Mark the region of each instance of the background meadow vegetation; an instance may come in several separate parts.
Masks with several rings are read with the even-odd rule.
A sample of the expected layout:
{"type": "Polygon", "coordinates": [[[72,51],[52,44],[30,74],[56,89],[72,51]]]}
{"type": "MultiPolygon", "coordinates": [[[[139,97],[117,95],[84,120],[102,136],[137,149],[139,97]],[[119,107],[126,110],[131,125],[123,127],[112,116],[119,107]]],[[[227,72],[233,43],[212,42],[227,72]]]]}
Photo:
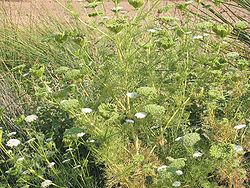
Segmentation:
{"type": "Polygon", "coordinates": [[[128,5],[133,11],[127,13],[123,11],[119,0],[113,0],[112,11],[107,12],[104,1],[82,2],[82,8],[89,14],[85,18],[76,10],[71,2],[64,3],[57,1],[70,16],[70,20],[62,20],[46,14],[40,22],[32,22],[32,17],[28,26],[14,23],[2,7],[0,18],[0,152],[0,188],[62,187],[81,188],[169,188],[173,187],[200,188],[250,188],[250,94],[249,27],[250,5],[247,0],[186,1],[175,3],[158,1],[128,0],[128,5]]]}

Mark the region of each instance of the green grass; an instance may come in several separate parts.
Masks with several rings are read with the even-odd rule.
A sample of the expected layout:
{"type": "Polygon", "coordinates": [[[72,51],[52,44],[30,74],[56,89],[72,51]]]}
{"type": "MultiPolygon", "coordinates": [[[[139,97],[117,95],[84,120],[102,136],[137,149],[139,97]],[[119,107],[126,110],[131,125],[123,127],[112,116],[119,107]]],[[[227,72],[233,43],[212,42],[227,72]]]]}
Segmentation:
{"type": "MultiPolygon", "coordinates": [[[[161,7],[158,1],[152,1],[150,6],[140,6],[131,1],[131,5],[138,7],[136,17],[128,17],[114,12],[114,17],[107,20],[98,14],[87,22],[81,19],[71,6],[64,6],[72,15],[72,23],[66,24],[52,17],[45,18],[46,24],[38,24],[28,29],[18,26],[10,22],[5,22],[5,27],[0,29],[0,52],[1,72],[4,76],[1,83],[5,83],[5,88],[12,85],[10,90],[0,89],[1,95],[6,97],[0,103],[1,107],[0,152],[0,187],[105,187],[115,188],[120,187],[134,188],[145,187],[153,188],[186,187],[247,187],[249,167],[249,124],[250,120],[249,101],[250,96],[249,71],[250,62],[246,55],[247,51],[235,37],[231,37],[232,28],[227,25],[220,25],[215,22],[205,22],[197,17],[196,22],[191,22],[192,15],[187,10],[188,3],[176,5],[182,11],[183,20],[168,16],[168,7],[161,7]]],[[[92,8],[96,4],[90,4],[92,8]]]]}

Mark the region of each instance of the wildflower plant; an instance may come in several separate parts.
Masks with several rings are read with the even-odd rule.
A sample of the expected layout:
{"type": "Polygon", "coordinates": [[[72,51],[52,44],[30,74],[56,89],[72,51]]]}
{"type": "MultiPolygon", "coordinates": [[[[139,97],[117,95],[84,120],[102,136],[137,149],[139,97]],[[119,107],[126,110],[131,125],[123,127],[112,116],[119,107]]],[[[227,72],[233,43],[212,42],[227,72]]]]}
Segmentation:
{"type": "Polygon", "coordinates": [[[249,151],[249,86],[249,59],[245,57],[243,49],[235,49],[231,44],[235,42],[230,36],[232,29],[230,25],[221,25],[197,19],[195,24],[188,21],[191,15],[187,10],[194,2],[188,2],[163,6],[157,1],[129,0],[128,3],[136,14],[122,14],[121,1],[112,1],[115,8],[107,18],[103,1],[85,2],[83,7],[88,11],[88,21],[83,20],[71,4],[64,5],[58,1],[71,15],[73,24],[67,27],[59,23],[39,32],[35,30],[33,36],[41,39],[28,44],[21,40],[29,36],[30,32],[16,33],[15,41],[9,32],[5,32],[0,40],[0,59],[10,68],[1,70],[12,74],[23,82],[21,86],[30,96],[33,102],[31,106],[26,107],[24,113],[14,120],[16,127],[10,128],[6,123],[0,131],[0,185],[7,187],[111,187],[125,187],[129,188],[148,187],[218,187],[223,186],[242,187],[247,185],[247,169],[244,156],[249,151]],[[167,15],[175,7],[185,17],[181,20],[167,15]],[[20,50],[25,61],[25,67],[18,60],[20,50]],[[11,45],[10,49],[6,44],[11,45]]]}

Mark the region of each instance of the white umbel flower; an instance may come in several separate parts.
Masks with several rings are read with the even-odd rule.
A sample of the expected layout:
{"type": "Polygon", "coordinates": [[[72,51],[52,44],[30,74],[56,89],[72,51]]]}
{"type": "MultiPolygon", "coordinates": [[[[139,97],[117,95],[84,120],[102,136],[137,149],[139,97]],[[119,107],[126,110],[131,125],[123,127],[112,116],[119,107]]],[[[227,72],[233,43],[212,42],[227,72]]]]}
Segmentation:
{"type": "Polygon", "coordinates": [[[87,114],[92,112],[94,111],[90,108],[83,108],[81,109],[82,113],[86,113],[87,114]]]}
{"type": "Polygon", "coordinates": [[[83,137],[86,133],[82,132],[81,133],[77,133],[77,137],[79,138],[83,137]]]}
{"type": "Polygon", "coordinates": [[[52,168],[55,164],[55,162],[50,162],[52,163],[49,163],[47,167],[50,168],[52,168]]]}
{"type": "Polygon", "coordinates": [[[194,158],[197,158],[202,156],[204,154],[198,151],[196,151],[193,155],[194,158]]]}
{"type": "Polygon", "coordinates": [[[38,116],[36,115],[30,115],[26,117],[25,120],[27,123],[30,123],[38,119],[38,116]]]}
{"type": "Polygon", "coordinates": [[[138,97],[138,94],[135,92],[129,92],[125,95],[130,98],[134,98],[138,97]]]}
{"type": "Polygon", "coordinates": [[[180,187],[181,186],[181,182],[177,181],[176,181],[171,185],[174,187],[180,187]]]}
{"type": "Polygon", "coordinates": [[[157,168],[157,172],[161,172],[167,169],[168,166],[166,165],[161,165],[161,166],[157,168]]]}
{"type": "Polygon", "coordinates": [[[234,150],[236,153],[240,153],[240,152],[244,151],[243,147],[239,145],[234,145],[234,150]]]}
{"type": "Polygon", "coordinates": [[[147,32],[152,33],[154,33],[158,31],[155,29],[151,29],[153,28],[149,29],[148,28],[147,32]]]}
{"type": "Polygon", "coordinates": [[[117,12],[122,10],[124,8],[120,6],[116,6],[118,7],[114,7],[111,9],[113,12],[117,12]]]}
{"type": "Polygon", "coordinates": [[[129,124],[133,124],[134,122],[134,120],[130,119],[126,119],[125,122],[129,124]]]}
{"type": "Polygon", "coordinates": [[[236,126],[233,128],[237,130],[242,129],[246,127],[246,124],[241,124],[236,126]]]}
{"type": "Polygon", "coordinates": [[[198,36],[194,36],[191,38],[196,39],[202,39],[204,37],[201,35],[196,35],[198,36]]]}
{"type": "Polygon", "coordinates": [[[179,170],[178,171],[177,169],[176,174],[180,176],[181,175],[183,175],[183,171],[179,170]]]}
{"type": "Polygon", "coordinates": [[[7,146],[11,147],[15,147],[19,145],[21,143],[20,140],[16,139],[11,139],[7,142],[7,146]]]}
{"type": "Polygon", "coordinates": [[[41,183],[41,187],[43,188],[48,187],[54,183],[50,180],[45,180],[41,183]]]}
{"type": "Polygon", "coordinates": [[[147,113],[143,112],[139,112],[135,114],[135,117],[139,119],[142,119],[146,117],[147,115],[147,113]]]}

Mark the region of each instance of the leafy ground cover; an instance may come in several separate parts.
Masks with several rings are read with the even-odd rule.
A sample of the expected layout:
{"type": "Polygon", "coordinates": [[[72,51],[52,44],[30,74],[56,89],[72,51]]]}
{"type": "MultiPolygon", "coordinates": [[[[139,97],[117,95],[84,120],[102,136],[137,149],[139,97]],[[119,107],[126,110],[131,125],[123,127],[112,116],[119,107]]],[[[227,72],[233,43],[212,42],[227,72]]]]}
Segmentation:
{"type": "MultiPolygon", "coordinates": [[[[83,4],[88,12],[88,21],[82,18],[70,2],[66,4],[57,1],[70,16],[70,21],[63,22],[47,15],[42,23],[33,23],[28,27],[22,27],[10,21],[4,11],[1,13],[2,25],[0,29],[0,58],[1,62],[0,91],[1,118],[0,141],[0,187],[52,187],[93,188],[98,187],[121,188],[168,188],[172,187],[209,188],[229,187],[234,188],[249,187],[250,142],[250,98],[249,21],[245,17],[221,23],[214,19],[214,15],[209,15],[206,19],[198,12],[194,15],[194,7],[207,9],[218,17],[216,6],[225,6],[222,1],[214,1],[215,5],[209,6],[206,1],[198,2],[189,1],[175,4],[169,3],[163,6],[161,1],[128,0],[128,4],[134,12],[125,14],[120,9],[120,1],[113,1],[114,8],[107,18],[101,0],[83,4]],[[174,10],[178,11],[178,17],[172,16],[174,10]]],[[[244,11],[250,10],[246,1],[244,11]]]]}

